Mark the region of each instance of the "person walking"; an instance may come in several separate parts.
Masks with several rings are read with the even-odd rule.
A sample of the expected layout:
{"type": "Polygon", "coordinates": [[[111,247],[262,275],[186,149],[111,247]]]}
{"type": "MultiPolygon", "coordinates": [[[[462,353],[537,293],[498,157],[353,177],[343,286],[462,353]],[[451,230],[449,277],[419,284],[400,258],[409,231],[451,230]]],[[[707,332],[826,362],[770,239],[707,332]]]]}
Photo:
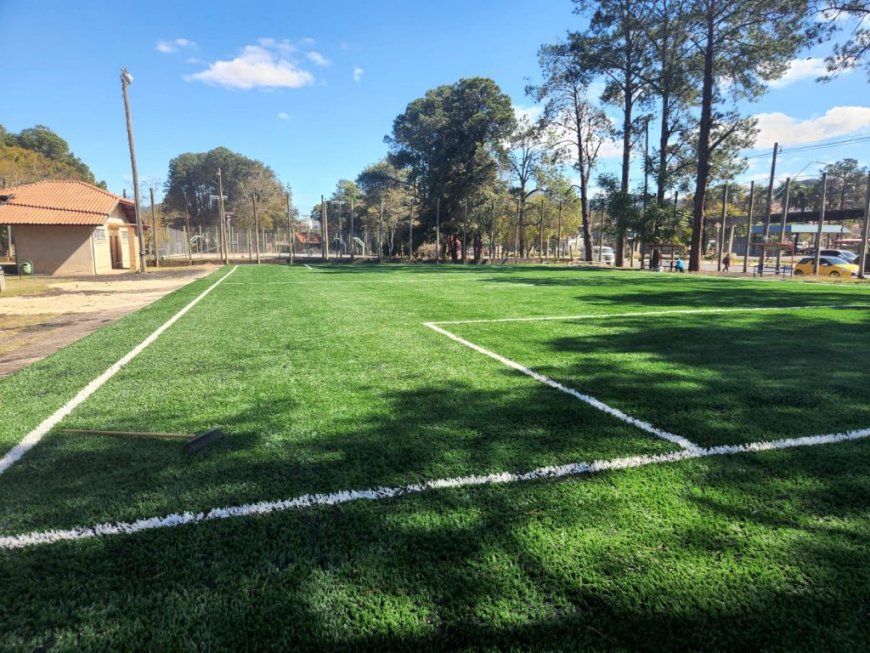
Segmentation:
{"type": "Polygon", "coordinates": [[[722,263],[723,265],[723,271],[727,273],[729,270],[731,260],[730,257],[730,253],[729,253],[724,256],[722,263]]]}

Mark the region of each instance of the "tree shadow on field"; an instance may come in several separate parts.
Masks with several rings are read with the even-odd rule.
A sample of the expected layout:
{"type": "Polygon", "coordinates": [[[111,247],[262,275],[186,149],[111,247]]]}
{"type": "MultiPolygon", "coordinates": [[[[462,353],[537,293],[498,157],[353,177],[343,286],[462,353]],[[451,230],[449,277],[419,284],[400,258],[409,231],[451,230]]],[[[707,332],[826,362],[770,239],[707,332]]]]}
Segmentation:
{"type": "Polygon", "coordinates": [[[578,362],[567,367],[538,366],[536,370],[577,388],[589,388],[600,399],[654,424],[705,445],[724,444],[829,433],[870,426],[870,351],[866,346],[868,315],[856,320],[835,322],[809,312],[789,313],[791,319],[760,313],[728,318],[695,318],[690,322],[678,316],[648,320],[613,318],[581,335],[556,337],[546,343],[551,351],[574,356],[578,362]]]}
{"type": "Polygon", "coordinates": [[[870,641],[866,614],[870,576],[865,509],[870,491],[860,471],[870,464],[867,442],[780,453],[779,460],[748,455],[611,473],[579,480],[435,492],[376,503],[365,502],[104,538],[86,543],[36,547],[0,554],[0,647],[33,648],[52,637],[60,648],[83,650],[140,649],[384,650],[865,650],[870,641]],[[784,489],[789,490],[789,509],[778,512],[784,489]]]}
{"type": "MultiPolygon", "coordinates": [[[[260,401],[243,411],[234,407],[210,417],[228,436],[195,455],[185,454],[179,441],[53,435],[49,437],[0,480],[5,501],[0,511],[0,531],[69,527],[91,522],[128,520],[186,510],[201,511],[220,506],[287,498],[303,494],[408,484],[432,479],[533,469],[549,465],[669,451],[676,448],[538,383],[522,383],[503,391],[463,385],[425,385],[376,396],[380,405],[344,414],[342,406],[296,405],[287,401],[260,401]],[[320,421],[304,420],[300,410],[323,411],[320,421]]],[[[129,421],[122,426],[131,430],[148,430],[147,414],[141,422],[129,421]]],[[[507,369],[497,374],[515,378],[519,375],[507,369]]]]}

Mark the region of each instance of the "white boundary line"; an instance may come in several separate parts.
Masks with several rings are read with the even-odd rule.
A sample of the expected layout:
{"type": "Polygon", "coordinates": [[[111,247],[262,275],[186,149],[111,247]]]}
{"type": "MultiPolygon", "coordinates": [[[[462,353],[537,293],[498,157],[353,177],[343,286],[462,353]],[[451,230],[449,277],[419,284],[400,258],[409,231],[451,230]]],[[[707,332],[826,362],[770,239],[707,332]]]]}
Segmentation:
{"type": "Polygon", "coordinates": [[[313,268],[307,264],[303,264],[305,268],[309,270],[313,270],[313,268]]]}
{"type": "Polygon", "coordinates": [[[485,355],[546,385],[576,398],[585,403],[622,421],[634,426],[655,436],[675,444],[689,451],[694,451],[699,449],[698,445],[679,435],[662,430],[647,422],[631,416],[615,408],[610,406],[591,396],[580,392],[532,370],[514,361],[482,347],[428,321],[425,326],[473,350],[485,355]]]}
{"type": "Polygon", "coordinates": [[[337,505],[362,500],[382,500],[447,488],[459,488],[524,482],[543,479],[556,479],[588,475],[597,473],[720,455],[727,455],[828,444],[867,438],[870,432],[870,428],[847,432],[681,451],[664,454],[627,457],[601,461],[572,463],[558,466],[542,467],[523,473],[504,472],[485,475],[439,479],[403,486],[341,491],[327,494],[307,494],[285,500],[267,501],[213,509],[208,512],[193,513],[185,512],[127,522],[105,523],[62,530],[38,531],[16,535],[0,536],[0,549],[11,550],[66,541],[84,540],[107,536],[124,534],[232,518],[267,514],[325,506],[337,505]]]}
{"type": "Polygon", "coordinates": [[[147,347],[228,277],[238,269],[237,265],[209,287],[162,325],[132,350],[120,359],[99,376],[93,380],[69,401],[47,418],[29,433],[0,459],[0,476],[20,459],[44,437],[48,432],[77,407],[91,396],[113,376],[147,347]]]}
{"type": "Polygon", "coordinates": [[[584,320],[615,318],[625,318],[689,314],[714,314],[738,312],[771,312],[828,309],[841,309],[870,308],[870,304],[846,304],[844,305],[822,305],[779,307],[750,307],[728,308],[694,309],[678,309],[659,311],[621,313],[554,316],[524,317],[442,321],[434,321],[426,323],[427,326],[436,325],[479,324],[486,323],[548,321],[561,321],[584,320]]]}

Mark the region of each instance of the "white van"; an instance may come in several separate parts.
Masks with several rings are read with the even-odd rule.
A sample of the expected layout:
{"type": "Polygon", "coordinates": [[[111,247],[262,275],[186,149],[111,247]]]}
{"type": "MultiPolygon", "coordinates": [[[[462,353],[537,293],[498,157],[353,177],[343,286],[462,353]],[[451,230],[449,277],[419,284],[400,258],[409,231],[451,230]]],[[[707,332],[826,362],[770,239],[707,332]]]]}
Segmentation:
{"type": "Polygon", "coordinates": [[[615,258],[615,256],[613,248],[608,246],[593,246],[593,261],[609,265],[613,265],[615,258]]]}

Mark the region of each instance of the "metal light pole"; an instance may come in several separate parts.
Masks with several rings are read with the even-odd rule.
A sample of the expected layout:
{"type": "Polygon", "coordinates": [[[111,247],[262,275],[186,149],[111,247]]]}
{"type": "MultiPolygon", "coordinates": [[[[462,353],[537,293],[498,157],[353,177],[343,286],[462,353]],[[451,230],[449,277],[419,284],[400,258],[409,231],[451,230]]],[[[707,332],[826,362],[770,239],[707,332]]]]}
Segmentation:
{"type": "Polygon", "coordinates": [[[138,234],[139,250],[139,273],[146,273],[143,228],[141,218],[141,202],[138,178],[138,171],[137,166],[130,108],[127,87],[133,82],[133,77],[129,73],[126,68],[122,68],[120,74],[122,86],[122,93],[124,102],[128,137],[131,160],[133,180],[136,222],[136,226],[138,234]]]}

